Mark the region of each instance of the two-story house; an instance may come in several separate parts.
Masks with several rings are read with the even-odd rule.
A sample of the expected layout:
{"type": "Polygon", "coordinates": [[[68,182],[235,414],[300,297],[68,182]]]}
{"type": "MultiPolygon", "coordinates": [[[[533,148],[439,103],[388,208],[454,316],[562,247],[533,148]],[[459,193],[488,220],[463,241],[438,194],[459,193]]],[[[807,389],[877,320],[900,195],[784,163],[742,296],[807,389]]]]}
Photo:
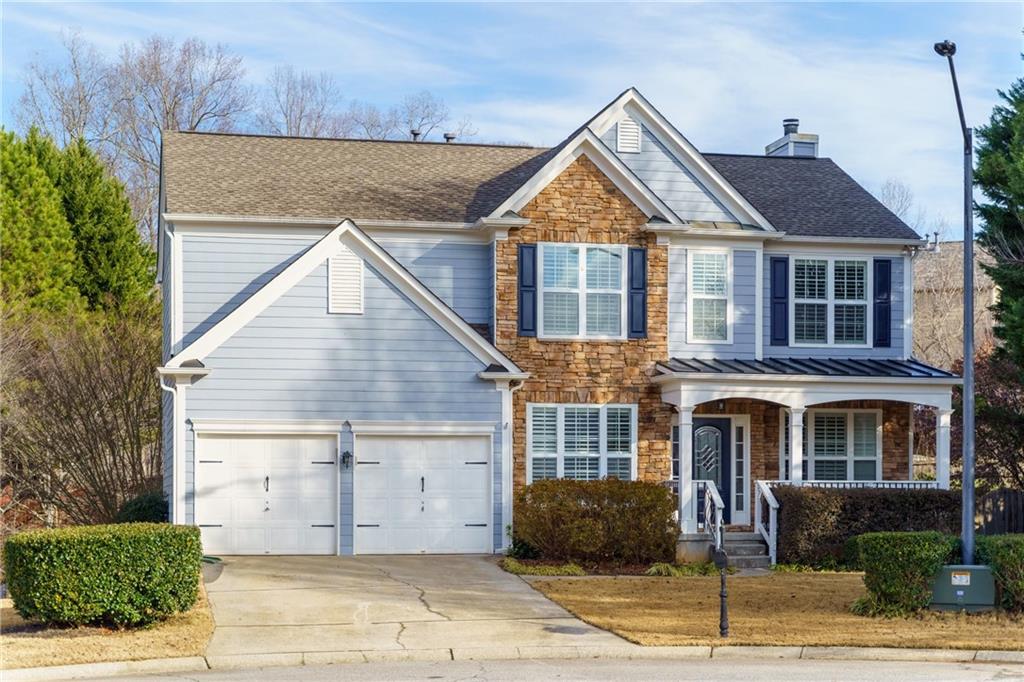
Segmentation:
{"type": "Polygon", "coordinates": [[[207,552],[228,554],[493,552],[507,547],[516,489],[539,478],[625,478],[678,483],[682,533],[706,533],[705,502],[719,499],[723,523],[750,527],[756,502],[779,484],[912,486],[912,405],[937,407],[938,486],[948,486],[951,388],[959,379],[912,358],[912,254],[924,241],[818,150],[818,140],[787,119],[783,135],[761,155],[702,154],[637,92],[630,88],[554,148],[294,138],[169,132],[163,140],[160,267],[165,311],[164,413],[165,485],[174,522],[200,525],[207,552]]]}

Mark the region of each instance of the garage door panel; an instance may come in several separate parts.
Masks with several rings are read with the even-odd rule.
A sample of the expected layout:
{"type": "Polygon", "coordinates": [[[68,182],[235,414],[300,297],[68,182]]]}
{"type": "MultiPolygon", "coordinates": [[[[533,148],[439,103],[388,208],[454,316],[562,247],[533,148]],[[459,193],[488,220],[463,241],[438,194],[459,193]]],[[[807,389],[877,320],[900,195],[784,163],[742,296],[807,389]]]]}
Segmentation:
{"type": "Polygon", "coordinates": [[[223,554],[332,554],[336,552],[337,489],[336,436],[205,436],[197,438],[196,501],[196,519],[202,530],[204,549],[209,552],[223,554]]]}
{"type": "Polygon", "coordinates": [[[357,436],[356,444],[358,465],[354,484],[355,548],[356,553],[451,553],[488,552],[491,548],[490,529],[488,525],[492,483],[490,479],[490,438],[485,436],[375,436],[357,436]],[[380,464],[362,464],[369,460],[380,464]]]}

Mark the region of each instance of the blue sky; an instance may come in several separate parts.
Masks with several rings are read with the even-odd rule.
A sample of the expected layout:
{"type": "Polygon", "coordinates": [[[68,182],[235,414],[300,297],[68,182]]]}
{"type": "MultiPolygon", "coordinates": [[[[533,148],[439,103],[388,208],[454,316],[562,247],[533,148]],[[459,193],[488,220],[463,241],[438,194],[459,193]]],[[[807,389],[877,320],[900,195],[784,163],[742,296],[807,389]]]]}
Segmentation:
{"type": "Polygon", "coordinates": [[[244,57],[248,79],[259,85],[277,63],[333,74],[347,96],[388,105],[410,92],[427,89],[445,98],[456,115],[469,114],[479,131],[478,139],[554,144],[629,85],[635,85],[701,150],[759,154],[780,132],[782,117],[799,116],[802,130],[821,134],[821,153],[833,158],[872,191],[892,176],[907,182],[930,214],[959,226],[960,155],[956,117],[945,64],[931,51],[932,42],[949,37],[959,44],[957,59],[969,122],[983,124],[996,101],[996,91],[1022,75],[1022,3],[866,4],[471,4],[3,3],[3,121],[9,125],[26,63],[59,51],[61,30],[75,30],[113,56],[121,43],[156,33],[223,43],[244,57]]]}

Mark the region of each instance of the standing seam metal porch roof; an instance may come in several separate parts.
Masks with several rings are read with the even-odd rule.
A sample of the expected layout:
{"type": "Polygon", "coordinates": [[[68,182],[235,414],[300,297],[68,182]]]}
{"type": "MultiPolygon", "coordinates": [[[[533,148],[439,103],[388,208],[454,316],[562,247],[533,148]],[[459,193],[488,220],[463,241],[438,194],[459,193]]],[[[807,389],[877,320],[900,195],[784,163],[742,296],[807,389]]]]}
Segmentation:
{"type": "Polygon", "coordinates": [[[896,359],[829,358],[825,359],[809,358],[775,358],[759,360],[673,358],[656,366],[660,374],[736,374],[794,376],[859,377],[906,379],[958,379],[958,375],[913,359],[906,360],[896,359]]]}

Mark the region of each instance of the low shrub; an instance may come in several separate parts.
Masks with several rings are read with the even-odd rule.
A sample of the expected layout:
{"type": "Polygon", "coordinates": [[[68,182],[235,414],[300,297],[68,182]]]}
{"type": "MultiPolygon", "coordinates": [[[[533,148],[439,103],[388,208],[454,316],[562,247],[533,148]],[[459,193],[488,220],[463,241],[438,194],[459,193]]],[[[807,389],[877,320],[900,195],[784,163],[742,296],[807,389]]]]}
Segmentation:
{"type": "Polygon", "coordinates": [[[933,581],[940,568],[955,557],[960,543],[955,537],[934,531],[920,532],[881,532],[862,534],[856,544],[860,562],[864,571],[864,582],[869,594],[854,604],[853,611],[861,615],[905,615],[927,607],[931,601],[933,581]]]}
{"type": "Polygon", "coordinates": [[[1013,611],[1024,611],[1024,534],[1004,534],[1006,535],[977,536],[975,557],[977,562],[988,565],[992,568],[993,576],[1000,595],[1000,602],[1003,608],[1013,611]]]}
{"type": "Polygon", "coordinates": [[[772,490],[779,502],[778,562],[783,563],[797,563],[820,568],[835,569],[855,560],[856,552],[846,544],[855,536],[871,532],[904,532],[932,530],[954,535],[960,531],[960,492],[930,489],[911,490],[862,489],[839,489],[787,486],[778,486],[772,490]]]}
{"type": "Polygon", "coordinates": [[[522,489],[517,497],[515,508],[515,536],[535,550],[541,559],[556,561],[602,564],[648,564],[659,561],[669,561],[673,558],[678,531],[674,526],[672,518],[675,508],[674,496],[669,489],[655,483],[609,479],[597,481],[579,481],[559,479],[538,481],[522,489]]]}
{"type": "Polygon", "coordinates": [[[570,563],[559,565],[531,564],[525,564],[514,558],[508,557],[501,560],[501,567],[507,572],[517,575],[560,576],[585,576],[586,573],[583,568],[576,564],[570,563]]]}
{"type": "Polygon", "coordinates": [[[138,523],[73,527],[22,532],[7,539],[3,553],[8,588],[17,610],[23,618],[64,625],[103,624],[121,627],[143,625],[191,608],[197,599],[202,555],[199,528],[161,524],[138,523]]]}
{"type": "Polygon", "coordinates": [[[115,519],[115,523],[133,523],[142,522],[153,523],[168,522],[168,506],[167,499],[159,492],[148,492],[126,501],[117,514],[115,519]]]}

